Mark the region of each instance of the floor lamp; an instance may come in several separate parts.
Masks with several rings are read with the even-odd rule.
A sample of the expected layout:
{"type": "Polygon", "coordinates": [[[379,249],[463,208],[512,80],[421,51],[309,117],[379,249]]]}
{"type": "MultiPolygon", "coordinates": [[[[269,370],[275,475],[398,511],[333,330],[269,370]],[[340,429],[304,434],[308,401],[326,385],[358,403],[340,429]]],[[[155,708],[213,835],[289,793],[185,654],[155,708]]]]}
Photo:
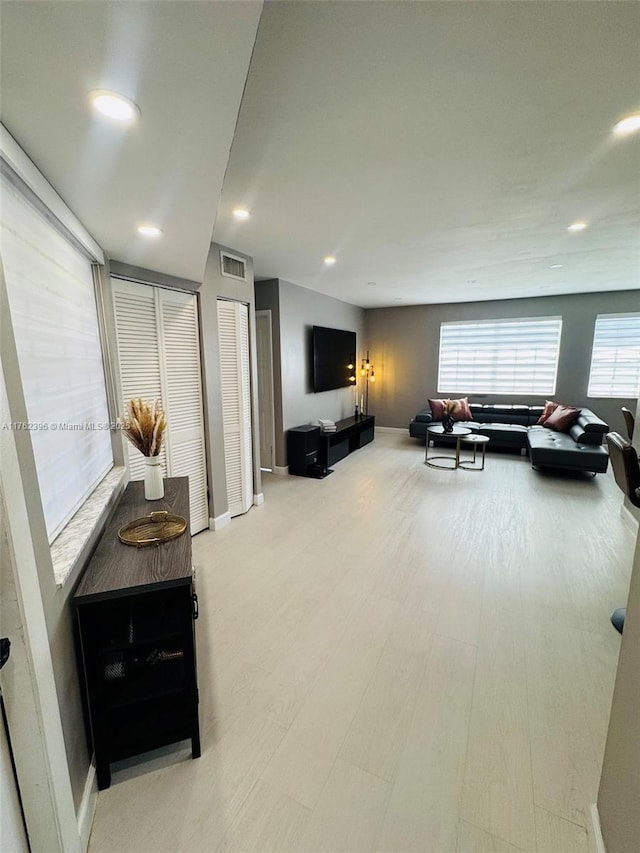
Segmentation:
{"type": "Polygon", "coordinates": [[[369,383],[375,382],[375,375],[373,366],[370,361],[368,350],[366,357],[362,359],[360,374],[364,379],[365,386],[364,405],[364,415],[368,416],[369,388],[369,383]]]}
{"type": "Polygon", "coordinates": [[[356,397],[355,404],[355,420],[358,420],[358,416],[357,385],[357,379],[355,373],[355,365],[356,359],[355,355],[350,356],[350,361],[347,367],[349,374],[348,378],[355,390],[356,397]]]}

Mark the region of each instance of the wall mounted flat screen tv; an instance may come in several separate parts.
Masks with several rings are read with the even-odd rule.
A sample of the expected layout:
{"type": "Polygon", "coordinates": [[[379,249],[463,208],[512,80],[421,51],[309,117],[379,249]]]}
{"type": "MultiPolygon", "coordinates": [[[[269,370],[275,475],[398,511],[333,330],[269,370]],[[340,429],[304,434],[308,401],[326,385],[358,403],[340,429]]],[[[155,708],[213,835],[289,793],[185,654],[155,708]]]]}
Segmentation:
{"type": "Polygon", "coordinates": [[[312,332],[313,388],[316,393],[354,385],[349,378],[354,372],[348,365],[355,365],[356,343],[356,332],[314,326],[312,332]]]}

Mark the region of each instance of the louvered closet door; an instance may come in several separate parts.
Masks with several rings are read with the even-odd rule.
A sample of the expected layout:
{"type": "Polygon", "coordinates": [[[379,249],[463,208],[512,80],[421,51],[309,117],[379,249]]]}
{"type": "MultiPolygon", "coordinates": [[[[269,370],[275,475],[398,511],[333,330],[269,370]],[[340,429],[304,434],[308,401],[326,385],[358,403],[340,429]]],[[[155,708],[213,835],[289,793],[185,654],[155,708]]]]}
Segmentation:
{"type": "Polygon", "coordinates": [[[218,316],[223,416],[223,425],[228,511],[232,517],[247,512],[253,503],[253,481],[251,412],[248,305],[218,299],[218,316]]]}
{"type": "MultiPolygon", "coordinates": [[[[189,476],[191,533],[195,533],[208,527],[208,511],[197,304],[196,296],[112,278],[121,385],[124,401],[137,397],[162,400],[167,416],[168,429],[161,456],[163,476],[189,476]]],[[[127,441],[132,481],[144,478],[144,461],[140,453],[127,441]]]]}
{"type": "MultiPolygon", "coordinates": [[[[164,400],[161,377],[159,336],[154,288],[136,283],[112,279],[122,395],[125,406],[128,400],[139,397],[150,400],[157,399],[164,400]]],[[[141,481],[144,477],[144,456],[126,441],[131,479],[141,481]]],[[[163,477],[167,475],[166,443],[161,453],[163,477]]]]}
{"type": "Polygon", "coordinates": [[[169,449],[169,466],[171,476],[189,476],[191,528],[193,533],[208,527],[209,519],[207,497],[206,464],[204,436],[200,349],[196,295],[158,289],[160,308],[161,341],[164,357],[161,363],[165,392],[164,397],[170,434],[169,449]]]}

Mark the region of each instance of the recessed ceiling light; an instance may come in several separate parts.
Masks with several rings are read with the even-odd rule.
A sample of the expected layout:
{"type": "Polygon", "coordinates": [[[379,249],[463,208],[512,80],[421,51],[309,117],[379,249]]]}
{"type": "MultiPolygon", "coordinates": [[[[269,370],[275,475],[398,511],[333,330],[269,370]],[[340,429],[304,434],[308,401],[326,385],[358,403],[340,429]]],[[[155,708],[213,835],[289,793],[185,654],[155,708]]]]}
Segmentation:
{"type": "Polygon", "coordinates": [[[138,227],[138,232],[142,235],[148,237],[159,237],[163,233],[161,229],[156,226],[151,225],[147,224],[143,224],[138,227]]]}
{"type": "Polygon", "coordinates": [[[549,266],[549,269],[558,269],[563,267],[563,264],[559,264],[553,264],[549,266]]]}
{"type": "Polygon", "coordinates": [[[90,93],[90,98],[94,108],[102,114],[110,118],[120,122],[129,122],[140,116],[140,109],[134,102],[123,96],[107,90],[95,90],[90,93]]]}
{"type": "Polygon", "coordinates": [[[329,255],[324,258],[324,264],[327,266],[333,266],[336,262],[336,257],[329,255]]]}
{"type": "Polygon", "coordinates": [[[613,133],[619,136],[625,136],[640,130],[640,114],[635,114],[626,117],[618,122],[613,128],[613,133]]]}
{"type": "Polygon", "coordinates": [[[568,230],[572,232],[578,232],[583,230],[587,228],[587,223],[583,221],[577,221],[568,226],[568,230]]]}
{"type": "Polygon", "coordinates": [[[246,220],[250,218],[250,213],[247,209],[238,207],[233,210],[233,216],[238,220],[246,220]]]}

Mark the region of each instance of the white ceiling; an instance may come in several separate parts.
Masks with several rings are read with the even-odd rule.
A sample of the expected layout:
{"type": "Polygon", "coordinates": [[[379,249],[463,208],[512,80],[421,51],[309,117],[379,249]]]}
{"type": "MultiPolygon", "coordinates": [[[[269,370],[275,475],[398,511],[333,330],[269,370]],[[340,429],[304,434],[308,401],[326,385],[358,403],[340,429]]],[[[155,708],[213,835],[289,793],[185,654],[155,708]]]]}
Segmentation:
{"type": "Polygon", "coordinates": [[[620,117],[640,109],[640,3],[275,2],[264,8],[213,237],[254,257],[257,276],[281,278],[365,307],[640,288],[639,261],[640,137],[613,140],[610,128],[620,117]],[[229,212],[240,203],[252,210],[250,222],[235,223],[229,212]],[[582,234],[569,234],[566,226],[583,217],[591,224],[582,234]],[[324,255],[335,254],[337,264],[328,270],[322,263],[324,255]]]}
{"type": "Polygon", "coordinates": [[[615,141],[610,132],[615,120],[640,108],[640,3],[540,2],[271,2],[265,6],[247,79],[262,2],[220,2],[49,2],[2,2],[2,103],[4,123],[110,257],[191,279],[201,279],[211,238],[254,257],[258,277],[279,277],[365,307],[639,288],[640,135],[615,141]],[[124,132],[97,118],[87,107],[88,90],[111,87],[132,98],[141,107],[141,120],[124,132]],[[155,220],[165,232],[152,244],[136,234],[137,223],[155,220]],[[253,214],[245,224],[232,220],[231,209],[243,203],[253,214]],[[568,234],[566,225],[582,217],[591,223],[585,233],[568,234]],[[331,252],[338,258],[335,267],[326,269],[321,259],[331,252]]]}
{"type": "Polygon", "coordinates": [[[1,61],[3,123],[105,251],[119,260],[195,280],[202,279],[225,170],[262,6],[259,2],[59,2],[2,2],[1,61]],[[140,121],[126,129],[94,114],[88,103],[87,92],[102,88],[114,90],[132,99],[141,109],[140,121]],[[164,229],[162,238],[152,241],[137,235],[136,225],[150,221],[164,229]]]}

